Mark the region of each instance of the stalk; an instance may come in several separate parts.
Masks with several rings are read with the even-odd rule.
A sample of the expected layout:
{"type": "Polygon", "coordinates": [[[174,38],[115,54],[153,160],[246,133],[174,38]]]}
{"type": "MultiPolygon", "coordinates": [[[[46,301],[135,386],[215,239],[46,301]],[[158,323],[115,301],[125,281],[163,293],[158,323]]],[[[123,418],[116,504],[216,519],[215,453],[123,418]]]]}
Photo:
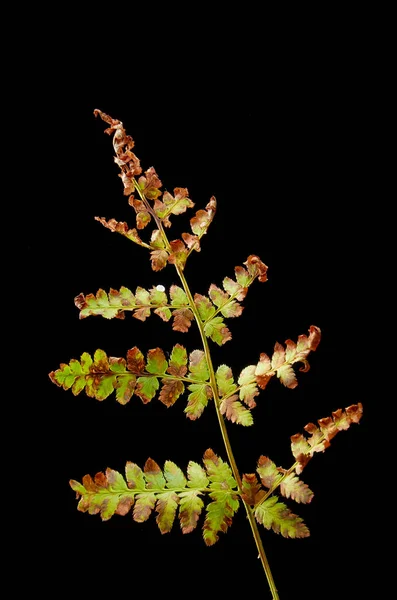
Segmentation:
{"type": "MultiPolygon", "coordinates": [[[[229,463],[238,486],[240,495],[245,509],[261,562],[272,594],[273,600],[279,600],[279,595],[272,574],[262,542],[253,511],[249,505],[242,497],[242,482],[232,449],[229,438],[224,418],[220,411],[220,402],[214,369],[207,337],[204,332],[204,325],[201,321],[198,311],[182,268],[177,263],[175,267],[185,292],[188,298],[191,311],[193,312],[199,331],[210,375],[210,383],[212,390],[216,413],[229,463]]],[[[134,185],[141,199],[144,203],[148,211],[153,217],[160,232],[166,248],[170,251],[170,244],[161,222],[144,195],[140,189],[135,179],[133,179],[134,185]]]]}
{"type": "MultiPolygon", "coordinates": [[[[208,340],[204,332],[204,328],[200,318],[184,274],[180,267],[176,265],[177,272],[185,292],[189,300],[190,308],[194,315],[200,334],[205,354],[210,375],[210,380],[216,412],[225,448],[230,465],[241,496],[242,490],[242,484],[241,479],[231,446],[224,419],[219,407],[220,403],[213,364],[209,347],[208,340]]],[[[244,505],[260,559],[272,594],[273,600],[279,600],[279,596],[277,590],[262,542],[261,538],[253,512],[251,508],[245,500],[241,497],[242,501],[244,505]]]]}

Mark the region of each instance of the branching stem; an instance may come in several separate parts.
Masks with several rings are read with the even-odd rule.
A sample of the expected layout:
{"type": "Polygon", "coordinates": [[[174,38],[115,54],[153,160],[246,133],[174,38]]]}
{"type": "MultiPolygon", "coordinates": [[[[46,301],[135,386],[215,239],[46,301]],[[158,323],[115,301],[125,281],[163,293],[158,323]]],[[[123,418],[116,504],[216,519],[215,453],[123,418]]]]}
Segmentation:
{"type": "MultiPolygon", "coordinates": [[[[200,333],[207,362],[210,375],[210,382],[213,393],[213,397],[217,416],[223,440],[227,455],[233,474],[238,486],[240,495],[242,492],[242,484],[241,479],[231,446],[225,422],[219,408],[220,404],[214,369],[211,357],[208,341],[204,331],[204,325],[201,320],[199,314],[182,269],[177,265],[175,266],[185,292],[189,300],[190,307],[194,315],[200,333]]],[[[272,574],[262,542],[253,511],[246,501],[242,498],[243,502],[255,541],[261,562],[274,600],[279,600],[278,594],[272,574]]]]}
{"type": "MultiPolygon", "coordinates": [[[[177,263],[175,266],[184,290],[188,298],[191,311],[193,312],[200,334],[210,375],[210,384],[212,389],[214,402],[222,437],[230,465],[241,496],[242,490],[242,484],[241,479],[231,446],[225,422],[223,416],[220,411],[220,402],[214,369],[209,346],[207,338],[204,332],[204,324],[201,320],[191,292],[182,269],[177,263]]],[[[277,590],[262,542],[253,511],[247,502],[241,498],[244,505],[263,568],[272,594],[273,600],[279,600],[279,596],[277,590]]],[[[135,179],[133,179],[135,188],[138,192],[141,199],[154,219],[160,232],[166,248],[170,251],[170,245],[166,234],[160,220],[150,206],[135,179]]]]}

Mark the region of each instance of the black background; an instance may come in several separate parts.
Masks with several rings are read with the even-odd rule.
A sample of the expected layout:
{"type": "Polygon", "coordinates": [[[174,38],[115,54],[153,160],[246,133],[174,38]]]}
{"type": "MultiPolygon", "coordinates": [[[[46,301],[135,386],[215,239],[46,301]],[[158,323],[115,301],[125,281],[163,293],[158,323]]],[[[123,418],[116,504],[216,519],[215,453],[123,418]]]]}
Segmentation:
{"type": "MultiPolygon", "coordinates": [[[[36,292],[37,316],[29,320],[30,335],[45,351],[39,374],[34,368],[38,403],[28,411],[29,453],[40,466],[33,508],[22,516],[33,530],[27,547],[34,557],[37,539],[43,544],[34,578],[38,588],[50,587],[43,572],[51,572],[57,584],[90,592],[100,589],[126,596],[138,590],[152,598],[165,589],[177,593],[197,592],[208,598],[245,589],[247,594],[271,597],[242,507],[229,530],[213,548],[206,548],[199,529],[183,537],[176,522],[171,533],[161,536],[153,518],[140,526],[128,515],[102,523],[99,517],[79,513],[68,481],[111,467],[122,472],[127,459],[142,465],[149,455],[162,466],[168,458],[185,470],[189,460],[200,462],[206,447],[226,458],[213,406],[209,406],[195,423],[185,419],[183,397],[169,410],[156,400],[144,406],[135,395],[127,406],[118,405],[112,396],[102,402],[59,389],[50,382],[48,373],[83,352],[103,348],[110,356],[123,356],[135,344],[144,352],[158,345],[166,350],[179,341],[190,351],[201,346],[197,332],[177,333],[155,316],[142,323],[128,315],[124,321],[91,318],[79,321],[73,297],[103,289],[179,283],[172,266],[154,274],[146,251],[95,222],[94,215],[135,223],[113,160],[111,138],[102,132],[106,125],[92,115],[96,107],[120,120],[136,142],[135,151],[144,170],[153,165],[166,188],[187,187],[198,211],[215,194],[219,208],[198,253],[191,254],[185,272],[192,291],[206,294],[211,283],[218,284],[251,254],[258,254],[268,266],[268,283],[254,283],[246,297],[242,317],[228,321],[234,339],[220,348],[211,343],[214,365],[228,363],[236,377],[242,368],[257,361],[261,352],[271,353],[275,341],[295,340],[313,324],[321,328],[323,336],[319,349],[309,357],[310,372],[298,374],[299,387],[289,391],[273,380],[259,397],[251,429],[227,423],[239,471],[252,472],[261,453],[288,469],[292,459],[288,438],[308,423],[359,401],[365,406],[361,424],[339,434],[325,454],[315,456],[301,477],[315,493],[311,505],[288,504],[309,526],[311,538],[291,541],[261,528],[262,539],[282,599],[318,594],[326,598],[358,598],[367,585],[366,548],[369,533],[365,491],[368,486],[367,463],[372,406],[356,349],[365,343],[360,316],[370,308],[366,294],[366,271],[369,176],[363,159],[369,130],[362,125],[368,106],[367,58],[355,52],[337,53],[332,45],[318,53],[302,44],[299,53],[262,53],[259,43],[255,62],[220,47],[205,63],[185,57],[181,48],[162,60],[160,48],[155,65],[141,55],[138,65],[116,57],[105,65],[97,49],[80,61],[61,55],[56,74],[45,64],[37,72],[39,119],[43,137],[38,151],[42,168],[34,181],[40,200],[30,205],[32,228],[27,247],[29,284],[36,292]]],[[[189,213],[172,219],[171,240],[188,230],[189,213]]]]}

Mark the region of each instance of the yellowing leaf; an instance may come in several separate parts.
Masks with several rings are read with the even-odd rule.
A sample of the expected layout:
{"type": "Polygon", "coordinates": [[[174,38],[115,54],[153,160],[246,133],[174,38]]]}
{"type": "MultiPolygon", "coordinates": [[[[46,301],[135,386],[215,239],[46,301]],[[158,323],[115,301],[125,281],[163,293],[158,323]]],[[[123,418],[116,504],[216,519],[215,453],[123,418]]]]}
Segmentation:
{"type": "Polygon", "coordinates": [[[196,383],[188,386],[190,393],[188,396],[188,403],[184,411],[189,419],[194,420],[200,417],[208,403],[208,399],[212,397],[212,393],[211,388],[208,384],[204,383],[196,383]]]}
{"type": "Polygon", "coordinates": [[[220,397],[231,394],[237,389],[233,376],[231,369],[226,365],[220,365],[216,372],[216,380],[218,388],[218,392],[220,397]]]}
{"type": "Polygon", "coordinates": [[[209,546],[218,539],[218,533],[227,529],[239,504],[236,488],[236,483],[227,464],[209,448],[203,456],[205,469],[197,463],[189,460],[186,478],[183,472],[174,462],[167,460],[162,471],[157,463],[150,457],[146,462],[143,470],[134,462],[126,462],[125,478],[118,472],[108,468],[104,473],[98,472],[93,480],[90,475],[85,475],[81,483],[75,480],[70,480],[70,485],[75,492],[78,500],[78,510],[92,514],[100,513],[102,520],[109,520],[114,514],[125,516],[133,506],[133,519],[139,523],[146,522],[155,508],[157,514],[156,521],[161,533],[170,532],[178,510],[180,524],[183,534],[194,531],[205,503],[201,497],[207,496],[212,500],[208,507],[203,529],[203,538],[209,546]]]}
{"type": "Polygon", "coordinates": [[[295,473],[290,473],[284,478],[280,485],[281,494],[287,498],[290,498],[298,503],[310,503],[313,497],[313,493],[306,484],[301,481],[295,473]]]}
{"type": "Polygon", "coordinates": [[[180,505],[179,516],[181,529],[184,534],[189,533],[194,530],[196,526],[204,505],[203,501],[199,496],[199,492],[193,489],[189,491],[180,493],[179,495],[180,499],[180,505]]]}
{"type": "Polygon", "coordinates": [[[174,521],[178,505],[179,500],[178,495],[171,491],[162,493],[157,495],[156,510],[158,514],[156,518],[156,522],[162,534],[170,532],[174,521]]]}
{"type": "Polygon", "coordinates": [[[281,533],[282,537],[297,538],[302,538],[307,537],[311,534],[301,518],[292,513],[285,504],[279,501],[277,496],[271,496],[260,504],[255,510],[255,517],[259,524],[263,524],[265,528],[270,529],[277,533],[281,533]]]}
{"type": "Polygon", "coordinates": [[[207,363],[204,352],[200,350],[195,350],[190,353],[189,358],[189,374],[190,378],[199,381],[207,381],[209,378],[209,372],[207,363]]]}
{"type": "Polygon", "coordinates": [[[262,455],[258,461],[257,471],[261,479],[262,484],[268,489],[272,489],[276,487],[281,480],[282,476],[276,466],[274,462],[267,457],[262,455]]]}
{"type": "Polygon", "coordinates": [[[291,447],[292,453],[299,464],[295,470],[297,474],[300,474],[305,466],[316,452],[324,452],[330,445],[330,440],[340,431],[348,429],[352,423],[359,423],[362,416],[363,410],[361,402],[349,406],[345,409],[339,409],[333,412],[331,417],[324,418],[318,420],[319,427],[311,423],[307,424],[304,429],[310,435],[296,434],[291,437],[291,447]]]}
{"type": "Polygon", "coordinates": [[[203,531],[203,537],[206,545],[210,546],[216,543],[219,538],[218,533],[221,532],[225,533],[232,522],[232,519],[239,506],[238,495],[230,491],[217,491],[210,494],[210,495],[213,500],[206,508],[206,516],[203,531]]]}
{"type": "Polygon", "coordinates": [[[220,406],[220,410],[221,414],[225,415],[227,419],[235,423],[245,426],[249,426],[253,424],[253,420],[251,412],[240,403],[237,395],[233,395],[221,400],[220,406]]]}
{"type": "Polygon", "coordinates": [[[187,481],[182,471],[174,462],[167,460],[164,464],[164,475],[167,483],[167,487],[169,489],[186,487],[187,481]]]}
{"type": "Polygon", "coordinates": [[[179,396],[183,394],[185,387],[182,381],[178,380],[170,379],[162,379],[162,387],[159,395],[159,399],[165,406],[169,407],[173,405],[179,397],[179,396]]]}
{"type": "Polygon", "coordinates": [[[222,317],[214,317],[205,323],[204,332],[206,336],[219,345],[222,345],[231,339],[232,337],[230,330],[226,326],[224,322],[222,317]]]}

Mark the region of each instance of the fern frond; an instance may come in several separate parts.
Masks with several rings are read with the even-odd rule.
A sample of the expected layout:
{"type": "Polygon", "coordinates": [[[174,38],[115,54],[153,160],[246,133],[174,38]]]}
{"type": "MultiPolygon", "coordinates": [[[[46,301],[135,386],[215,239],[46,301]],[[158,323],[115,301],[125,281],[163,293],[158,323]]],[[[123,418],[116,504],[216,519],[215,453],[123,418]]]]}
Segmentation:
{"type": "Polygon", "coordinates": [[[194,207],[194,202],[189,198],[188,189],[180,187],[174,188],[174,197],[167,191],[161,192],[162,183],[153,167],[148,168],[143,175],[139,160],[132,151],[134,144],[131,136],[127,136],[122,122],[114,119],[97,109],[93,113],[111,126],[104,131],[113,135],[113,144],[115,152],[115,161],[121,171],[120,175],[124,188],[124,195],[129,197],[128,201],[136,214],[136,228],[129,228],[126,223],[119,223],[113,219],[107,221],[103,218],[96,217],[104,226],[123,235],[141,245],[151,249],[150,257],[153,271],[158,271],[164,268],[168,263],[175,264],[183,269],[188,257],[192,250],[200,251],[200,240],[207,230],[214,217],[216,210],[216,200],[213,196],[205,208],[197,211],[190,221],[192,233],[182,233],[182,239],[172,240],[166,248],[163,236],[157,236],[158,228],[152,231],[150,244],[143,242],[139,236],[137,230],[143,230],[153,221],[160,222],[165,229],[171,226],[170,216],[183,214],[189,208],[194,207]],[[138,197],[133,196],[137,191],[138,197]]]}
{"type": "Polygon", "coordinates": [[[291,447],[292,453],[298,463],[296,470],[297,474],[301,473],[303,469],[316,452],[324,452],[330,445],[331,439],[340,431],[348,429],[352,423],[359,423],[362,416],[363,410],[362,403],[359,402],[344,409],[339,409],[333,412],[331,417],[322,418],[317,421],[318,426],[312,423],[307,424],[304,428],[308,435],[299,433],[291,436],[291,447]]]}
{"type": "Polygon", "coordinates": [[[71,389],[73,394],[78,395],[83,389],[89,397],[104,400],[115,391],[117,401],[122,404],[126,404],[134,394],[141,398],[143,403],[151,402],[160,388],[159,400],[169,408],[185,392],[185,384],[188,384],[188,404],[185,411],[191,420],[199,417],[212,394],[209,382],[209,371],[204,352],[196,349],[189,356],[189,366],[186,349],[178,343],[172,349],[169,360],[166,359],[164,352],[161,348],[155,348],[148,351],[146,360],[138,347],[128,350],[126,359],[110,357],[101,349],[96,350],[93,357],[85,351],[81,356],[80,361],[73,359],[68,364],[62,363],[57,371],[52,371],[49,375],[52,382],[66,390],[71,389]],[[197,400],[198,390],[201,391],[197,400]]]}
{"type": "Polygon", "coordinates": [[[308,486],[304,483],[292,472],[289,473],[280,467],[276,467],[275,463],[267,457],[262,455],[258,460],[257,471],[264,487],[268,490],[272,491],[279,487],[282,495],[287,498],[290,498],[298,503],[310,503],[313,497],[313,493],[308,486]]]}
{"type": "Polygon", "coordinates": [[[169,290],[170,299],[161,285],[147,290],[139,286],[135,289],[135,294],[123,286],[118,290],[110,289],[109,294],[100,288],[96,295],[90,294],[85,295],[81,293],[73,300],[79,311],[80,320],[90,316],[101,316],[107,319],[117,318],[124,319],[127,311],[131,312],[132,316],[139,320],[144,321],[150,316],[152,311],[164,321],[168,321],[173,317],[172,328],[176,331],[187,331],[194,317],[189,307],[188,299],[183,289],[173,284],[169,290]]]}
{"type": "Polygon", "coordinates": [[[239,302],[245,297],[249,287],[257,277],[262,282],[267,281],[267,267],[256,255],[250,255],[244,264],[247,268],[241,266],[235,267],[235,271],[236,281],[228,277],[223,280],[223,290],[218,287],[214,284],[211,284],[209,290],[209,297],[198,293],[194,294],[194,301],[200,318],[204,325],[204,332],[206,336],[219,345],[222,345],[232,338],[231,332],[225,324],[224,318],[238,317],[242,314],[243,308],[239,302]]]}
{"type": "Polygon", "coordinates": [[[321,332],[319,328],[312,325],[309,329],[309,335],[300,335],[296,344],[290,340],[286,340],[286,350],[278,341],[275,345],[273,354],[271,359],[267,354],[263,353],[260,355],[260,359],[257,365],[249,365],[242,370],[238,378],[238,382],[239,386],[238,390],[240,399],[251,408],[256,406],[255,398],[259,393],[259,389],[265,389],[271,378],[276,375],[285,386],[291,389],[295,388],[298,384],[295,373],[292,368],[292,365],[298,362],[302,362],[303,366],[298,370],[306,372],[310,369],[307,359],[309,353],[316,350],[321,338],[321,332]]]}
{"type": "Polygon", "coordinates": [[[203,457],[204,467],[193,461],[188,462],[186,477],[180,468],[172,461],[165,461],[163,471],[153,459],[149,458],[142,469],[134,463],[128,461],[125,468],[125,477],[118,472],[108,468],[104,473],[97,473],[93,479],[89,474],[84,476],[81,483],[75,480],[70,480],[70,484],[79,500],[77,510],[91,514],[100,514],[102,520],[106,521],[116,514],[124,516],[132,509],[133,519],[140,524],[149,518],[154,509],[157,513],[156,522],[162,534],[170,532],[178,512],[181,530],[185,534],[194,530],[204,507],[203,497],[208,496],[212,501],[206,506],[206,515],[203,528],[203,537],[206,544],[211,545],[217,542],[219,531],[226,531],[239,504],[236,488],[236,483],[231,473],[231,468],[208,448],[203,457]]]}

